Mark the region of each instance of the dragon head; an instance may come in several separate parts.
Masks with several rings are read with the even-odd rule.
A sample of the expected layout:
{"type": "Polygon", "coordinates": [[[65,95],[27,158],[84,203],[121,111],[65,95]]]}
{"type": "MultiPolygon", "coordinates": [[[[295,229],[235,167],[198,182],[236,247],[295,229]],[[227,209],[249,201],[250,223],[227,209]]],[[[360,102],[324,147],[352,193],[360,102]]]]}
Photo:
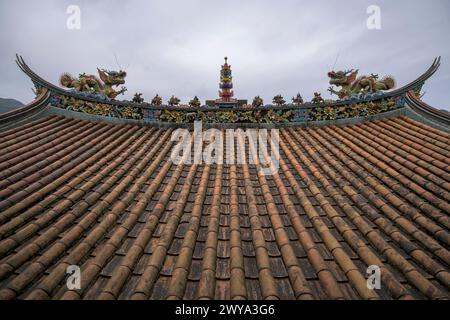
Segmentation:
{"type": "Polygon", "coordinates": [[[126,72],[121,70],[119,71],[110,71],[103,69],[101,69],[97,68],[99,75],[101,79],[104,83],[112,86],[115,85],[120,85],[125,83],[125,78],[127,74],[126,72]]]}
{"type": "Polygon", "coordinates": [[[341,86],[350,84],[355,80],[358,73],[358,70],[350,69],[352,70],[342,71],[332,71],[328,72],[328,76],[330,79],[329,83],[332,85],[341,86]]]}

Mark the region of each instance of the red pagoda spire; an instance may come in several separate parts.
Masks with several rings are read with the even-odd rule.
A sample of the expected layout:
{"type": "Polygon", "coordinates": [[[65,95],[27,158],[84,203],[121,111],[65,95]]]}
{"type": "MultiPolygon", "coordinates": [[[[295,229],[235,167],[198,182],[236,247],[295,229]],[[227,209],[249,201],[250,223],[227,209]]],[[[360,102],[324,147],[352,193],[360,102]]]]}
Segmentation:
{"type": "Polygon", "coordinates": [[[219,86],[221,90],[219,92],[219,96],[221,101],[224,102],[232,102],[233,100],[232,98],[234,94],[232,90],[233,86],[232,79],[232,74],[231,67],[227,62],[228,57],[225,57],[225,63],[222,65],[220,75],[220,84],[219,86]]]}
{"type": "Polygon", "coordinates": [[[237,99],[232,96],[234,96],[232,79],[232,75],[231,66],[227,63],[228,58],[225,56],[225,63],[221,67],[219,88],[220,86],[219,94],[219,98],[214,100],[206,100],[206,106],[225,108],[231,108],[241,106],[247,104],[247,100],[243,99],[237,99]]]}

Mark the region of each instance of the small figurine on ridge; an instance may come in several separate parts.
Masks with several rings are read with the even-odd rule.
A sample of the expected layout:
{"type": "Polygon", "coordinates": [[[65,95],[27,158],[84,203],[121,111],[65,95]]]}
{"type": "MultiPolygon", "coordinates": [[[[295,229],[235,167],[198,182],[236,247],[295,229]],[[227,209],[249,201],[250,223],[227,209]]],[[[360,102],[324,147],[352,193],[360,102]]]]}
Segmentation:
{"type": "Polygon", "coordinates": [[[258,107],[263,106],[263,100],[260,96],[256,96],[253,100],[252,105],[254,107],[258,107]]]}
{"type": "Polygon", "coordinates": [[[280,95],[276,95],[273,99],[273,103],[278,106],[284,105],[286,102],[282,96],[282,95],[278,94],[280,95]]]}
{"type": "Polygon", "coordinates": [[[314,96],[312,100],[310,101],[313,103],[324,103],[324,99],[321,97],[321,93],[315,92],[314,91],[314,96]]]}
{"type": "Polygon", "coordinates": [[[296,105],[299,105],[304,103],[304,101],[300,93],[297,93],[296,97],[292,97],[292,103],[296,105]]]}
{"type": "Polygon", "coordinates": [[[144,102],[144,98],[142,98],[142,93],[135,93],[133,98],[132,101],[134,103],[142,104],[144,102]]]}
{"type": "Polygon", "coordinates": [[[196,96],[191,100],[189,102],[189,106],[192,107],[200,107],[201,105],[201,103],[198,97],[196,96]]]}

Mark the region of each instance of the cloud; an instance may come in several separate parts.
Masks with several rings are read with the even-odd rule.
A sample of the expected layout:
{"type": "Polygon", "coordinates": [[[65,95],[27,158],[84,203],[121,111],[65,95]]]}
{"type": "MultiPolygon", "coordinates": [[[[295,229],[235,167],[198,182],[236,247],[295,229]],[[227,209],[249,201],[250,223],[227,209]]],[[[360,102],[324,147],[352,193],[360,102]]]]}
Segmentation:
{"type": "Polygon", "coordinates": [[[377,1],[381,9],[382,30],[368,30],[366,26],[367,8],[373,1],[354,0],[342,2],[332,1],[235,1],[198,0],[182,1],[44,1],[2,0],[0,4],[0,96],[16,98],[25,102],[32,100],[31,83],[14,64],[15,52],[22,54],[33,69],[49,81],[56,83],[62,71],[77,74],[81,72],[94,73],[97,66],[118,70],[115,55],[128,72],[127,83],[128,91],[124,98],[130,99],[134,92],[143,92],[146,100],[158,93],[166,99],[174,94],[186,102],[196,94],[203,100],[217,97],[219,69],[225,55],[229,57],[233,72],[236,97],[250,99],[259,94],[268,102],[275,95],[280,93],[288,98],[300,91],[305,98],[310,98],[315,90],[328,97],[326,72],[332,67],[337,57],[336,69],[358,68],[364,73],[393,74],[400,85],[411,81],[425,70],[436,56],[442,55],[442,66],[436,75],[427,82],[425,100],[433,106],[450,109],[448,83],[450,76],[450,44],[443,39],[450,29],[450,5],[448,1],[377,1]],[[81,7],[81,30],[67,30],[66,25],[66,9],[71,3],[81,7]]]}

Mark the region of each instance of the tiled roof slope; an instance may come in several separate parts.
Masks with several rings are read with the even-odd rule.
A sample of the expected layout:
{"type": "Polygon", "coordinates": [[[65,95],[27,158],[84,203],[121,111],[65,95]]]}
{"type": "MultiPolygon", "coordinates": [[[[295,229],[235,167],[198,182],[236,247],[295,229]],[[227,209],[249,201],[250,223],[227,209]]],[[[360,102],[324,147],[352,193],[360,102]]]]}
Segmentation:
{"type": "Polygon", "coordinates": [[[280,168],[277,175],[262,176],[254,165],[175,165],[169,159],[173,144],[170,140],[171,130],[49,117],[0,133],[0,299],[368,299],[441,299],[450,297],[450,156],[450,135],[406,117],[401,117],[338,127],[289,128],[280,130],[280,168]],[[381,290],[368,290],[366,283],[366,268],[371,265],[380,265],[382,281],[381,290]],[[69,265],[79,265],[81,269],[81,290],[68,290],[66,286],[66,270],[69,265]]]}

